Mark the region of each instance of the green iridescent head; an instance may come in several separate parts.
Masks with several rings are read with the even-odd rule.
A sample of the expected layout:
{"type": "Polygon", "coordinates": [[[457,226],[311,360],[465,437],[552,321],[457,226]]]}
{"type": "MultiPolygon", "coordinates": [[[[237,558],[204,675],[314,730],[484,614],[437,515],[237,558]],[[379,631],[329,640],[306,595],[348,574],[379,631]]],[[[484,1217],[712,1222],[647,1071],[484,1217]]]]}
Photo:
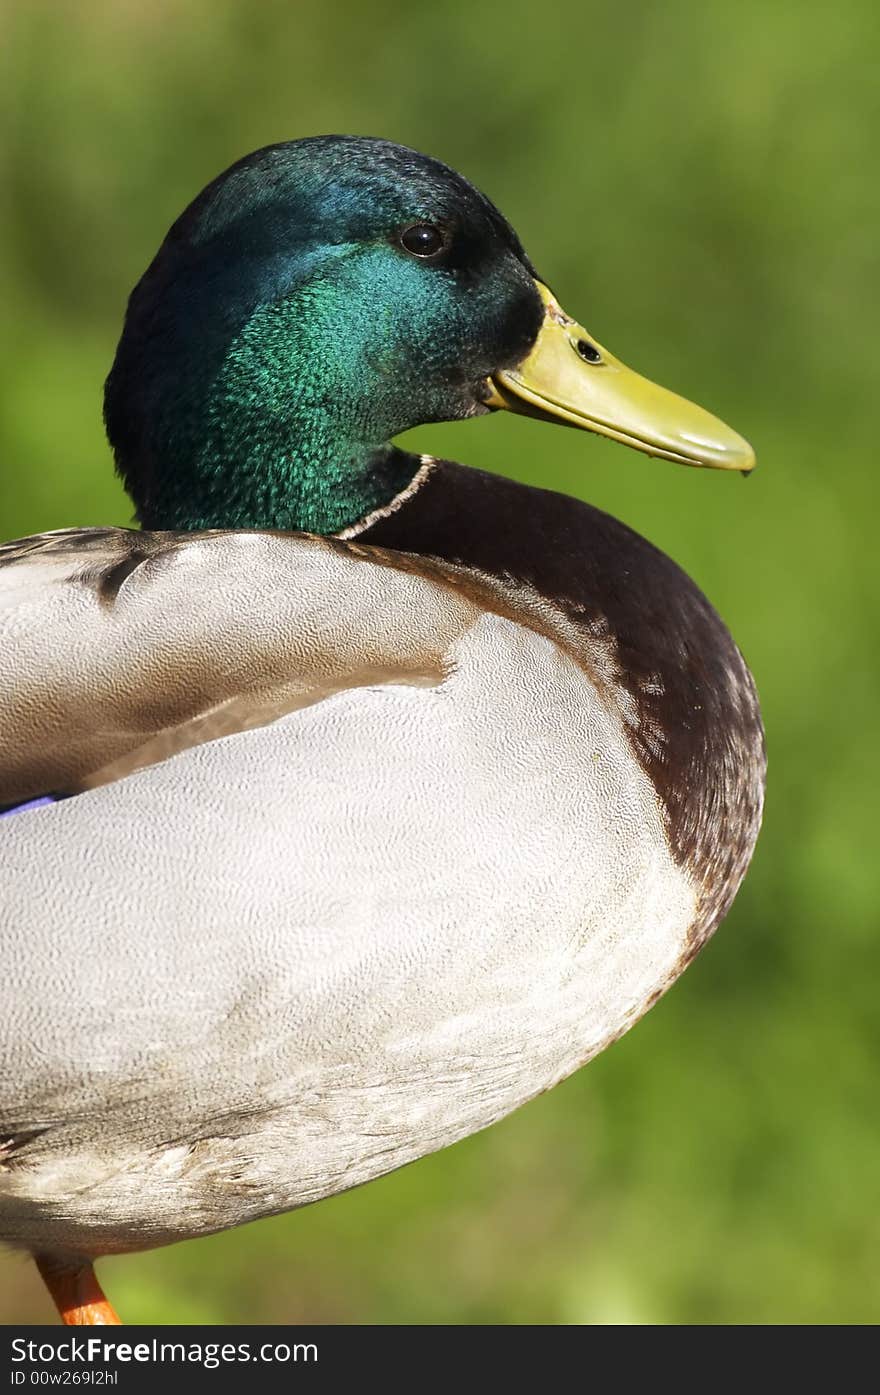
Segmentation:
{"type": "Polygon", "coordinates": [[[389,501],[409,483],[420,462],[389,444],[394,435],[420,423],[469,417],[486,411],[489,375],[521,361],[537,337],[545,312],[531,267],[513,230],[488,199],[445,165],[387,141],[350,137],[321,137],[268,147],[241,160],[209,185],[171,228],[158,254],[131,296],[123,334],[106,388],[105,417],[118,468],[144,525],[156,528],[277,527],[332,533],[389,501]]]}

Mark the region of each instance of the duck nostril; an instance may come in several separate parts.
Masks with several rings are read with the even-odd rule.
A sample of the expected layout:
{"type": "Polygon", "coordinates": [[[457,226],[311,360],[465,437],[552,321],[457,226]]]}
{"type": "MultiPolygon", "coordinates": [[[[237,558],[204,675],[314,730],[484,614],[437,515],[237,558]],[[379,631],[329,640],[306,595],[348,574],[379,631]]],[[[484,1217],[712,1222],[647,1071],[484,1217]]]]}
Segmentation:
{"type": "Polygon", "coordinates": [[[589,341],[584,339],[579,339],[574,346],[579,355],[586,361],[590,363],[598,363],[602,361],[602,355],[595,345],[589,341]]]}

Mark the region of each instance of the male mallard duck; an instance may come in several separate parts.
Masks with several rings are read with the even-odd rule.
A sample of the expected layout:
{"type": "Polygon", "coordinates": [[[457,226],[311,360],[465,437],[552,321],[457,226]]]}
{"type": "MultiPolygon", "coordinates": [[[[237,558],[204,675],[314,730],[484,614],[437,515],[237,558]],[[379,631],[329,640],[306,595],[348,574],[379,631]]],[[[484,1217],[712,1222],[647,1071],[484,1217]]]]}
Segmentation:
{"type": "Polygon", "coordinates": [[[758,704],[750,674],[724,625],[690,578],[644,539],[587,504],[389,445],[405,427],[505,409],[588,429],[674,462],[747,471],[755,462],[748,444],[711,415],[630,372],[566,314],[536,274],[514,231],[490,201],[445,165],[383,140],[324,137],[271,146],[241,160],[208,186],[177,221],[133,294],[105,397],[108,434],[143,530],[73,529],[12,542],[0,553],[0,801],[22,807],[1,822],[3,968],[0,1238],[34,1253],[66,1322],[117,1322],[90,1268],[95,1257],[188,1239],[307,1203],[357,1185],[483,1128],[571,1073],[629,1028],[682,972],[727,911],[747,867],[759,826],[765,766],[758,704]]]}

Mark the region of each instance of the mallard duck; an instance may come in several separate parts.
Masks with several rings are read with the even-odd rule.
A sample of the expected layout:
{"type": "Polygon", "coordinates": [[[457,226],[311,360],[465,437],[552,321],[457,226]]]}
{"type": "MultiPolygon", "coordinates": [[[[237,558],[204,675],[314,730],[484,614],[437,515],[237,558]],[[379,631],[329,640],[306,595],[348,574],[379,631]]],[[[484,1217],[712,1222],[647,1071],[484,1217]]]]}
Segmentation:
{"type": "Polygon", "coordinates": [[[575,1071],[635,1023],[681,973],[723,918],[745,873],[759,828],[766,760],[753,680],[724,624],[685,572],[628,527],[582,502],[391,445],[406,427],[506,410],[599,433],[671,462],[747,472],[755,462],[749,444],[712,415],[632,373],[562,309],[494,204],[446,165],[384,140],[328,136],[275,145],[245,157],[208,185],[173,226],[132,296],[105,395],[106,430],[142,529],[67,529],[7,544],[0,554],[1,975],[0,1239],[34,1254],[66,1323],[118,1322],[93,1276],[94,1259],[207,1234],[337,1194],[480,1130],[575,1071]]]}

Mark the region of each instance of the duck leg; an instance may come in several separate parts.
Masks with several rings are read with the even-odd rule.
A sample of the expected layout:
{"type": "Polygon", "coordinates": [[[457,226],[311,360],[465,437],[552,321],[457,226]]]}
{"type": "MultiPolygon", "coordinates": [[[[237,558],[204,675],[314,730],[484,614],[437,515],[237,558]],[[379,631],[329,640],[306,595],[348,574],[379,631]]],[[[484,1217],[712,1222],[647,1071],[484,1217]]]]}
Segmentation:
{"type": "Polygon", "coordinates": [[[67,1263],[49,1255],[38,1254],[34,1257],[38,1269],[60,1314],[64,1325],[121,1325],[121,1320],[106,1298],[97,1280],[91,1263],[67,1263]]]}

